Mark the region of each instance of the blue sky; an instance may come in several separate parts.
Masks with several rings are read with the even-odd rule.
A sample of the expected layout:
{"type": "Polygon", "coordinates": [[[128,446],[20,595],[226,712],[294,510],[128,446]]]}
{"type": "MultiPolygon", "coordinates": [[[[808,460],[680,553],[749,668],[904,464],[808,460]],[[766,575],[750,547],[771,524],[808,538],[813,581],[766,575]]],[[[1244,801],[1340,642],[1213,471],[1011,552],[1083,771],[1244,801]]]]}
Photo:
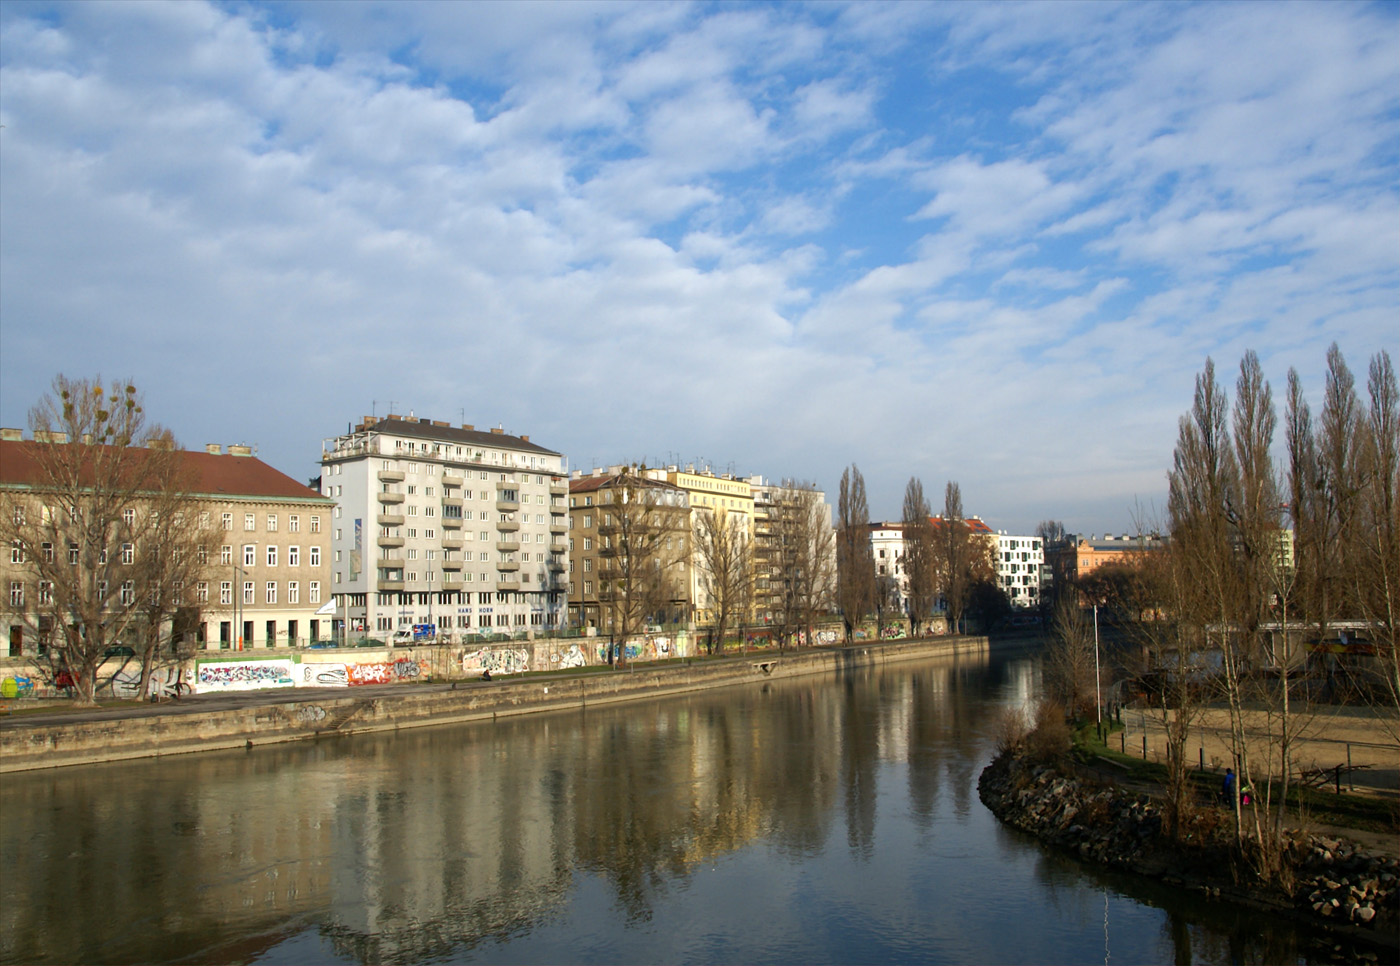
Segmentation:
{"type": "Polygon", "coordinates": [[[1177,424],[1207,355],[1227,374],[1254,348],[1279,393],[1291,366],[1319,399],[1327,345],[1336,340],[1355,372],[1400,340],[1400,4],[1065,4],[33,3],[5,0],[0,22],[0,424],[17,427],[56,373],[132,378],[183,444],[251,442],[266,461],[301,479],[315,475],[321,442],[364,414],[394,411],[506,429],[566,454],[576,469],[623,460],[708,463],[719,471],[813,480],[833,494],[844,465],[862,468],[876,518],[897,518],[910,475],[940,501],[945,480],[959,481],[966,510],[1015,533],[1051,516],[1084,533],[1130,529],[1136,508],[1160,512],[1177,424]]]}

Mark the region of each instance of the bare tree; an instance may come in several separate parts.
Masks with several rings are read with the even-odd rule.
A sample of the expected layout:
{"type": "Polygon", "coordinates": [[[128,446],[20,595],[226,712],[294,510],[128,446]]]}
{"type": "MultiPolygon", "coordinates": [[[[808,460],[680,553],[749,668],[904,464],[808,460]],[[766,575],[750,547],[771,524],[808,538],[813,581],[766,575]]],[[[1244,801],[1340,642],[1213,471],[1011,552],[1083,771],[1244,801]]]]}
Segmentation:
{"type": "Polygon", "coordinates": [[[697,511],[696,530],[696,563],[707,606],[712,616],[711,652],[722,651],[725,635],[733,618],[742,616],[750,594],[747,586],[752,578],[752,547],[744,518],[723,508],[702,508],[697,511]]]}
{"type": "Polygon", "coordinates": [[[875,596],[875,570],[870,541],[869,510],[863,477],[854,464],[842,473],[838,502],[838,520],[836,536],[838,580],[837,603],[842,615],[846,640],[849,644],[856,628],[872,608],[875,596]]]}
{"type": "Polygon", "coordinates": [[[931,510],[925,497],[921,481],[911,477],[906,487],[902,516],[905,577],[907,581],[909,614],[912,635],[917,636],[921,627],[932,617],[937,602],[938,578],[935,539],[931,510]]]}
{"type": "Polygon", "coordinates": [[[768,524],[771,537],[770,570],[770,630],[781,648],[798,632],[805,632],[808,643],[812,642],[818,615],[830,608],[836,577],[832,570],[834,540],[828,507],[812,485],[785,480],[775,490],[768,524]]]}
{"type": "Polygon", "coordinates": [[[1376,652],[1386,710],[1381,717],[1389,726],[1394,737],[1400,729],[1394,709],[1400,702],[1400,397],[1396,374],[1387,352],[1379,353],[1371,359],[1368,383],[1369,404],[1363,429],[1364,438],[1362,454],[1365,468],[1358,499],[1358,541],[1353,568],[1354,596],[1376,652]]]}
{"type": "Polygon", "coordinates": [[[4,537],[11,546],[11,561],[32,579],[36,599],[23,613],[53,661],[55,671],[69,674],[82,704],[94,704],[99,671],[111,646],[142,638],[144,684],[149,680],[150,657],[169,633],[177,593],[183,593],[197,575],[199,562],[185,547],[184,524],[190,505],[178,450],[168,433],[148,422],[136,387],[119,382],[105,387],[100,378],[75,380],[59,375],[49,393],[29,412],[33,439],[13,449],[6,477],[21,482],[7,487],[3,517],[4,537]]]}
{"type": "Polygon", "coordinates": [[[1052,695],[1072,716],[1083,717],[1093,714],[1097,705],[1095,670],[1095,645],[1092,628],[1072,595],[1063,595],[1057,604],[1052,625],[1052,631],[1046,653],[1047,684],[1052,695]]]}
{"type": "Polygon", "coordinates": [[[675,488],[649,478],[642,469],[625,466],[606,488],[599,490],[601,558],[600,599],[607,605],[612,631],[618,643],[618,665],[625,664],[627,642],[642,635],[649,621],[685,600],[688,577],[685,567],[690,558],[689,510],[675,497],[675,488]]]}
{"type": "Polygon", "coordinates": [[[956,633],[961,631],[961,622],[969,597],[971,585],[971,539],[964,516],[960,487],[954,480],[946,483],[944,510],[937,529],[936,550],[936,568],[939,574],[939,584],[948,614],[950,628],[956,633]]]}

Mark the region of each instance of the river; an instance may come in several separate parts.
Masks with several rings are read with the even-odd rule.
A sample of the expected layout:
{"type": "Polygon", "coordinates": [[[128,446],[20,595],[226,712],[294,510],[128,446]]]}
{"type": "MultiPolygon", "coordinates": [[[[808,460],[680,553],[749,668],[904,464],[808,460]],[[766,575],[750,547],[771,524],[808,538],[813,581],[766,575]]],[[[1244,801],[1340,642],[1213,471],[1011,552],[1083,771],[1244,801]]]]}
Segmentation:
{"type": "Polygon", "coordinates": [[[1040,667],[1030,655],[1014,654],[933,660],[586,711],[149,761],[6,775],[0,787],[0,963],[47,963],[970,963],[1322,962],[1353,954],[1285,924],[1129,877],[1103,874],[1000,826],[976,798],[976,777],[992,755],[997,712],[1037,693],[1040,667]]]}

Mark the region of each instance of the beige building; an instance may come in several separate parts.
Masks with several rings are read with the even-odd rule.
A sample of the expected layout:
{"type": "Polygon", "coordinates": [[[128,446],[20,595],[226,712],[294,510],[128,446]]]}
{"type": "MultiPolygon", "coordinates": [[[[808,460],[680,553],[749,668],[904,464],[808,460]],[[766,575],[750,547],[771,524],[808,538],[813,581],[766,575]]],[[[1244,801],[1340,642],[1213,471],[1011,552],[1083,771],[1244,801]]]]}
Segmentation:
{"type": "MultiPolygon", "coordinates": [[[[178,457],[195,509],[188,525],[194,529],[199,576],[185,592],[182,614],[183,633],[197,646],[211,649],[297,646],[332,637],[329,528],[333,502],[251,455],[250,447],[209,445],[204,451],[178,451],[178,457]]],[[[10,655],[39,653],[46,645],[46,630],[57,615],[44,612],[52,600],[19,546],[11,546],[0,561],[0,622],[4,628],[4,645],[10,655]]],[[[35,520],[48,511],[35,446],[67,443],[60,434],[43,443],[23,439],[20,429],[0,430],[0,486],[7,514],[32,513],[35,520]]],[[[120,571],[126,549],[112,549],[111,592],[115,607],[125,590],[120,571]]],[[[35,552],[52,555],[63,551],[44,545],[35,552]]]]}

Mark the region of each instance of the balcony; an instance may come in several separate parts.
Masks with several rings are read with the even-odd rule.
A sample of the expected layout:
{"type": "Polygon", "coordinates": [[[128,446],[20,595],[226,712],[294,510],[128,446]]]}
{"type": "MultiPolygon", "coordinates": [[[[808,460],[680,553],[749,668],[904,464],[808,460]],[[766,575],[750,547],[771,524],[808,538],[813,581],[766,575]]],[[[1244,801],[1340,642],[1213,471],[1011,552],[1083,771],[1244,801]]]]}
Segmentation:
{"type": "Polygon", "coordinates": [[[443,582],[445,586],[454,589],[459,588],[462,583],[460,573],[445,572],[443,582]]]}
{"type": "Polygon", "coordinates": [[[403,514],[380,513],[377,518],[377,523],[381,526],[402,526],[405,522],[405,518],[403,514]]]}
{"type": "Polygon", "coordinates": [[[563,572],[567,569],[567,564],[562,560],[551,559],[546,565],[549,571],[558,573],[563,572]]]}
{"type": "Polygon", "coordinates": [[[514,532],[520,530],[520,523],[514,520],[498,521],[495,525],[496,530],[504,532],[514,532]]]}
{"type": "Polygon", "coordinates": [[[551,480],[549,487],[549,494],[557,496],[567,496],[569,492],[569,484],[567,480],[551,480]]]}
{"type": "Polygon", "coordinates": [[[403,471],[389,470],[380,470],[377,475],[377,479],[381,482],[389,483],[402,482],[406,479],[403,471]]]}
{"type": "Polygon", "coordinates": [[[446,550],[460,550],[464,546],[462,539],[444,537],[441,541],[442,548],[446,550]]]}
{"type": "Polygon", "coordinates": [[[505,479],[496,481],[495,488],[498,490],[518,490],[519,486],[514,480],[513,475],[507,474],[505,479]]]}
{"type": "Polygon", "coordinates": [[[382,548],[388,548],[403,547],[405,542],[403,537],[391,536],[380,536],[377,540],[377,545],[382,548]]]}
{"type": "Polygon", "coordinates": [[[568,528],[567,521],[562,518],[552,518],[549,529],[552,534],[563,534],[568,532],[568,528]]]}
{"type": "Polygon", "coordinates": [[[460,487],[464,486],[465,480],[464,476],[450,473],[444,473],[441,478],[442,484],[446,487],[460,487]]]}
{"type": "Polygon", "coordinates": [[[441,522],[443,527],[446,529],[453,529],[460,530],[462,527],[463,521],[459,518],[442,518],[441,522]]]}
{"type": "Polygon", "coordinates": [[[381,492],[376,495],[380,503],[387,504],[402,504],[406,498],[402,493],[386,492],[381,492]]]}
{"type": "Polygon", "coordinates": [[[443,507],[462,507],[464,502],[462,498],[447,497],[443,497],[441,502],[443,507]]]}
{"type": "Polygon", "coordinates": [[[520,568],[520,561],[510,560],[512,561],[498,561],[496,564],[496,570],[503,572],[518,572],[520,568]]]}
{"type": "Polygon", "coordinates": [[[503,552],[509,552],[518,551],[521,545],[519,541],[514,539],[497,539],[495,546],[496,550],[503,552]]]}
{"type": "Polygon", "coordinates": [[[404,581],[400,579],[398,580],[379,579],[377,582],[377,590],[381,592],[403,591],[405,586],[404,581]]]}
{"type": "Polygon", "coordinates": [[[513,500],[497,499],[495,506],[498,511],[509,512],[519,509],[520,505],[519,500],[513,500]]]}
{"type": "Polygon", "coordinates": [[[460,560],[444,560],[442,564],[444,571],[460,571],[463,566],[463,562],[460,560]]]}
{"type": "Polygon", "coordinates": [[[503,592],[520,591],[522,585],[518,580],[506,579],[498,579],[496,583],[496,592],[503,592]]]}

